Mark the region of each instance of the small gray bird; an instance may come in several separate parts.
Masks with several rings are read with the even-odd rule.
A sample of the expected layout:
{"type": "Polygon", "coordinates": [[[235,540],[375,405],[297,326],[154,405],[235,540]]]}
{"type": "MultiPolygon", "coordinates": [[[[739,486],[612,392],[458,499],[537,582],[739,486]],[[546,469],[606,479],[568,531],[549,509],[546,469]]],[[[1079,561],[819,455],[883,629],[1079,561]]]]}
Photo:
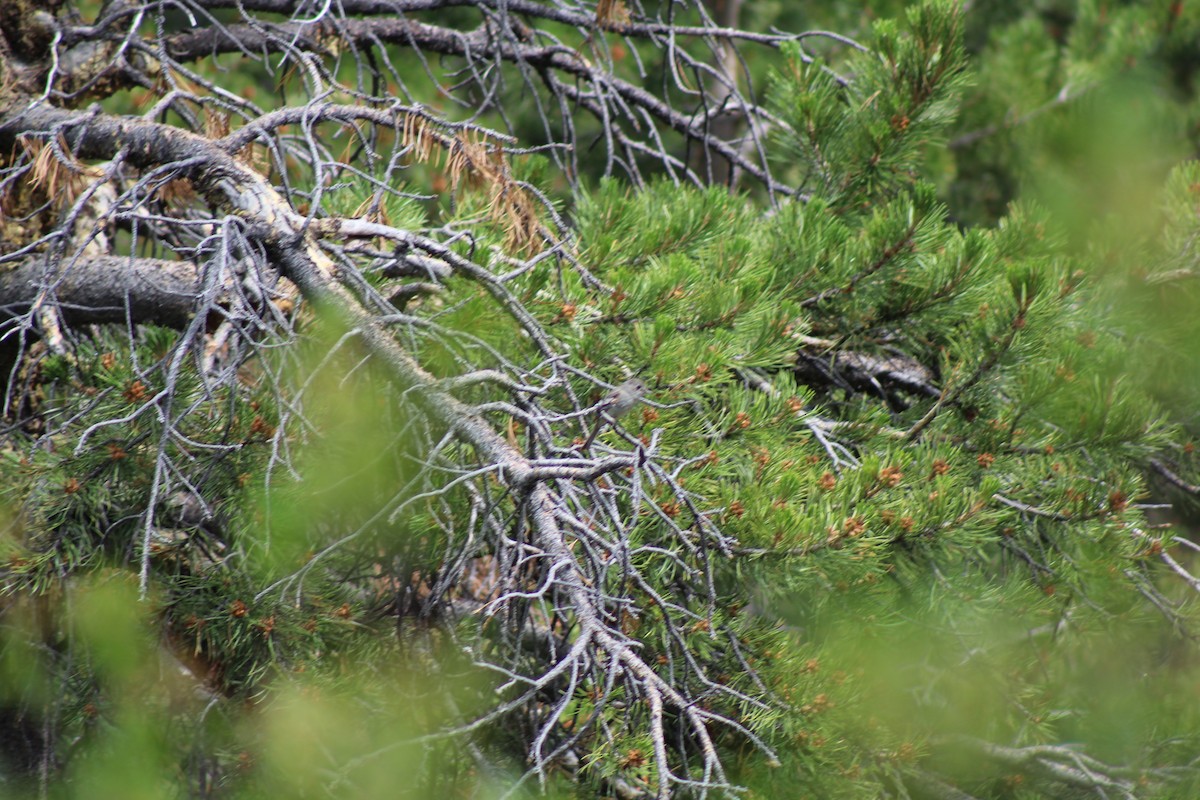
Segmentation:
{"type": "Polygon", "coordinates": [[[647,388],[644,382],[638,377],[632,377],[623,382],[601,401],[597,408],[597,420],[589,436],[583,446],[584,451],[590,447],[596,437],[606,422],[615,420],[626,415],[640,403],[646,394],[647,388]]]}

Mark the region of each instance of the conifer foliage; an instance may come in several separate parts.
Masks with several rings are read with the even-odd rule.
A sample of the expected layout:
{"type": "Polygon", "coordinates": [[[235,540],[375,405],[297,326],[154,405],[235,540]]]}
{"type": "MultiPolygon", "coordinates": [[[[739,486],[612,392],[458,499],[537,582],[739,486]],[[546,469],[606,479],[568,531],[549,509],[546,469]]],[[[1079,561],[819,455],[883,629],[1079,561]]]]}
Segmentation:
{"type": "Polygon", "coordinates": [[[816,4],[804,21],[765,3],[308,0],[16,0],[0,9],[0,341],[5,428],[0,453],[0,778],[28,797],[602,796],[607,797],[1192,797],[1196,789],[1194,544],[1180,520],[1197,494],[1189,382],[1164,380],[1164,364],[1187,362],[1200,167],[1182,160],[1191,108],[1182,95],[1194,65],[1181,3],[971,4],[816,4]],[[1131,122],[1111,149],[1078,131],[1114,119],[1141,86],[1158,148],[1131,122]],[[649,388],[643,404],[616,418],[604,397],[634,374],[649,388]],[[1095,173],[1103,158],[1129,156],[1130,174],[1095,173]],[[1131,196],[1160,210],[1121,217],[1131,196]]]}

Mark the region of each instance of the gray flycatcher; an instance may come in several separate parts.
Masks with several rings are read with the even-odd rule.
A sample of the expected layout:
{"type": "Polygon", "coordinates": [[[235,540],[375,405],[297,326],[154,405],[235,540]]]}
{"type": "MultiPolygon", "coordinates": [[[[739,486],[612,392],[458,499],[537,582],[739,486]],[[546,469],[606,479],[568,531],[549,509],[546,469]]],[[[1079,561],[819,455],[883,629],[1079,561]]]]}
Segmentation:
{"type": "Polygon", "coordinates": [[[601,401],[597,409],[597,420],[582,449],[586,450],[592,443],[606,422],[617,419],[627,414],[639,404],[646,394],[647,388],[644,382],[638,377],[632,377],[623,382],[601,401]]]}

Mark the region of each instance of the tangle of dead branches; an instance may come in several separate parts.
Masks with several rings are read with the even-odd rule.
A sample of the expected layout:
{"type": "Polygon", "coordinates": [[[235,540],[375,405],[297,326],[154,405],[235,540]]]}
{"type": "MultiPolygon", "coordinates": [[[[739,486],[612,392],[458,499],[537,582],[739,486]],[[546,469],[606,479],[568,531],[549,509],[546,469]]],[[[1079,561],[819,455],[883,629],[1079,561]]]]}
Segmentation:
{"type": "MultiPolygon", "coordinates": [[[[133,413],[89,427],[77,440],[78,451],[105,428],[147,414],[160,420],[151,488],[132,555],[143,593],[151,589],[164,507],[207,520],[202,463],[179,457],[177,447],[199,405],[184,398],[185,375],[196,373],[206,397],[240,389],[240,369],[296,338],[296,317],[305,306],[325,312],[388,373],[397,391],[423,413],[425,457],[416,477],[377,516],[397,517],[412,505],[466,490],[472,509],[465,529],[445,521],[446,559],[420,599],[421,615],[447,614],[477,552],[490,552],[496,578],[471,609],[485,626],[500,618],[505,651],[476,659],[505,681],[497,707],[462,729],[523,710],[529,717],[528,777],[543,778],[551,764],[578,756],[587,740],[613,736],[605,709],[617,701],[646,708],[627,722],[649,730],[653,778],[642,787],[618,786],[628,797],[730,786],[713,737],[729,731],[771,751],[733,709],[767,709],[772,701],[725,686],[684,644],[685,632],[710,622],[716,597],[710,561],[730,555],[732,545],[678,480],[684,465],[659,456],[654,436],[598,459],[571,443],[590,407],[570,386],[598,381],[570,359],[513,292],[513,280],[531,270],[574,270],[590,287],[607,290],[575,257],[569,232],[547,197],[513,172],[512,156],[541,152],[572,182],[586,161],[640,184],[650,172],[693,185],[750,183],[770,196],[799,194],[771,174],[764,137],[778,122],[761,104],[738,60],[739,47],[771,48],[807,35],[754,34],[717,25],[701,1],[654,15],[642,8],[604,1],[593,12],[569,3],[250,0],[112,1],[90,20],[68,3],[12,4],[0,19],[0,224],[0,328],[6,373],[4,407],[12,422],[30,429],[39,358],[70,357],[103,324],[124,331],[132,349],[144,324],[174,327],[180,335],[158,365],[157,391],[126,389],[133,413]],[[506,253],[474,251],[470,230],[398,228],[384,211],[392,198],[426,202],[432,196],[398,189],[417,168],[440,171],[447,196],[482,190],[490,223],[506,232],[506,253]],[[531,343],[535,366],[513,363],[464,331],[446,331],[405,304],[459,283],[476,285],[531,343]],[[653,664],[626,628],[634,613],[658,614],[671,641],[653,664]],[[221,73],[248,67],[280,90],[283,103],[263,103],[223,86],[221,73]],[[427,341],[440,341],[457,354],[460,374],[434,377],[417,355],[427,341]],[[566,734],[556,723],[569,702],[585,693],[595,709],[566,734]],[[649,47],[662,54],[665,83],[653,90],[635,53],[649,47]],[[523,139],[508,105],[532,103],[542,136],[523,139]],[[351,212],[331,210],[330,197],[355,180],[366,199],[351,212]],[[480,404],[458,399],[460,389],[494,383],[509,399],[480,404]],[[497,428],[497,409],[520,421],[529,434],[521,447],[497,428]],[[644,565],[665,562],[679,574],[669,594],[657,586],[644,565]],[[646,498],[648,485],[665,486],[682,514],[666,514],[646,498]],[[654,514],[661,537],[632,536],[645,513],[654,514]],[[442,24],[438,12],[453,7],[467,26],[442,24]],[[137,113],[110,111],[117,96],[130,97],[137,113]],[[634,595],[651,600],[654,612],[638,612],[634,595]],[[448,113],[423,103],[431,88],[448,113]],[[569,408],[543,400],[551,393],[568,396],[569,408]],[[485,113],[509,130],[484,127],[485,113]]],[[[273,388],[284,418],[270,442],[273,463],[289,464],[288,419],[304,420],[303,400],[282,380],[273,388]]],[[[261,594],[299,592],[307,574],[360,533],[346,530],[299,571],[261,594]]],[[[732,633],[714,625],[710,634],[732,653],[740,647],[732,633]]],[[[213,459],[237,449],[231,442],[205,451],[213,459]]]]}

